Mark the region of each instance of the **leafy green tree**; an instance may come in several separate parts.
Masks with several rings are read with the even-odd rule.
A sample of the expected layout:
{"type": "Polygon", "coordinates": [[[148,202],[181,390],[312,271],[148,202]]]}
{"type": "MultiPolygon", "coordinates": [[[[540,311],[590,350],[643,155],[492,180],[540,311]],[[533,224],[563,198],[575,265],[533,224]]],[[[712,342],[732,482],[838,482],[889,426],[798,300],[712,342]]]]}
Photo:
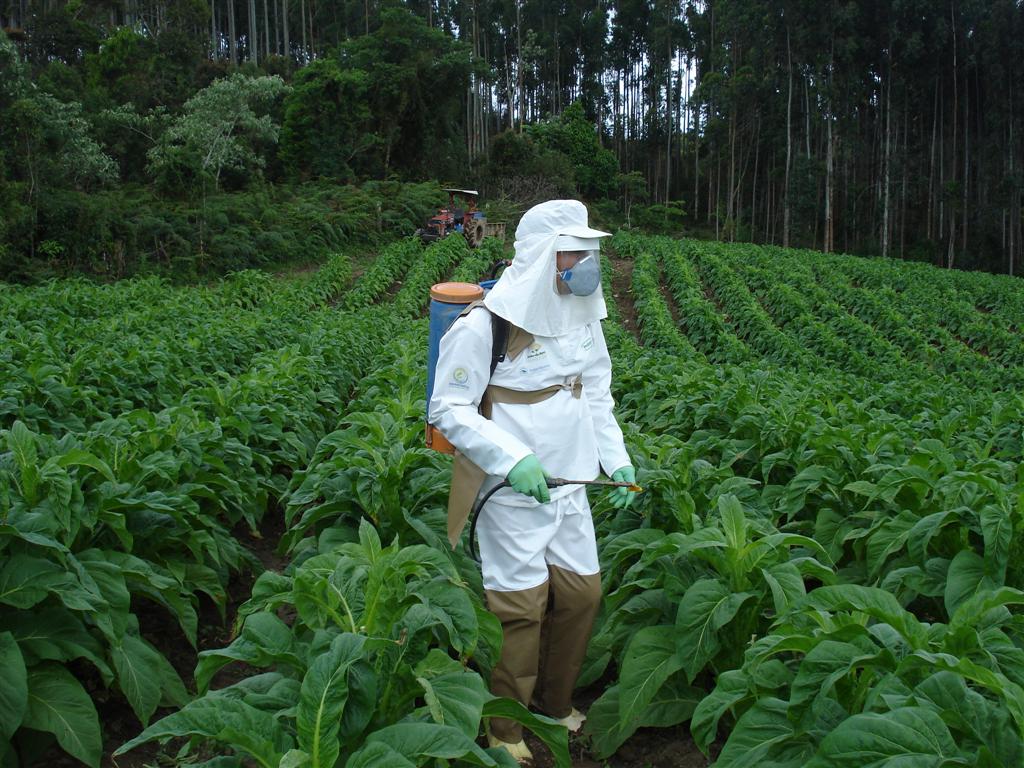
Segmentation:
{"type": "Polygon", "coordinates": [[[485,175],[488,187],[488,197],[504,199],[523,209],[547,199],[574,195],[576,187],[573,165],[567,156],[556,150],[543,147],[528,134],[522,134],[515,131],[506,131],[495,136],[490,145],[490,160],[486,167],[485,175]]]}
{"type": "Polygon", "coordinates": [[[196,90],[196,70],[205,53],[196,40],[182,30],[172,28],[162,31],[157,35],[150,35],[129,27],[120,27],[104,40],[96,53],[86,56],[85,67],[87,82],[92,95],[101,105],[110,106],[130,103],[140,110],[161,106],[178,107],[196,90]]]}
{"type": "Polygon", "coordinates": [[[464,146],[464,138],[457,129],[463,116],[465,95],[475,65],[470,48],[439,29],[432,28],[411,12],[401,8],[386,8],[381,11],[381,25],[376,31],[343,44],[340,50],[341,68],[363,70],[374,86],[368,90],[368,107],[373,115],[372,132],[379,137],[378,170],[385,175],[395,171],[415,176],[449,177],[464,174],[468,163],[464,146]]]}
{"type": "Polygon", "coordinates": [[[529,133],[544,147],[555,150],[565,155],[572,164],[579,192],[586,197],[601,197],[614,193],[618,164],[614,155],[611,151],[601,146],[594,124],[586,118],[582,103],[574,102],[556,119],[543,122],[529,127],[529,133]]]}
{"type": "Polygon", "coordinates": [[[281,135],[280,157],[288,176],[296,179],[329,178],[345,182],[353,181],[358,157],[376,148],[381,140],[370,130],[371,114],[368,102],[371,78],[363,69],[343,68],[339,60],[331,58],[315,62],[297,73],[292,89],[285,102],[285,115],[281,135]]]}
{"type": "Polygon", "coordinates": [[[236,184],[241,185],[259,176],[266,161],[259,150],[278,141],[279,127],[268,112],[289,90],[282,79],[276,76],[252,78],[238,73],[228,78],[216,81],[187,101],[182,114],[174,120],[148,154],[150,173],[165,190],[171,192],[200,188],[205,196],[208,185],[218,189],[225,173],[231,173],[236,184]]]}

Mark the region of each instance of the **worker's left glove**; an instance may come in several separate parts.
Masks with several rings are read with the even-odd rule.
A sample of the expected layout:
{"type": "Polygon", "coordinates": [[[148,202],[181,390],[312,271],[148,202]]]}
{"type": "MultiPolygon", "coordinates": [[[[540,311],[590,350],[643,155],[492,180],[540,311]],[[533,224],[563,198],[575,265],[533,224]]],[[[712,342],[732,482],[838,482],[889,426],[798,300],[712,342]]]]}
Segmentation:
{"type": "MultiPolygon", "coordinates": [[[[610,494],[610,499],[614,508],[623,509],[629,506],[633,502],[634,493],[627,488],[623,487],[615,487],[610,494]]],[[[636,480],[635,469],[631,466],[626,466],[615,471],[612,475],[612,480],[616,482],[623,482],[635,484],[636,480]]]]}

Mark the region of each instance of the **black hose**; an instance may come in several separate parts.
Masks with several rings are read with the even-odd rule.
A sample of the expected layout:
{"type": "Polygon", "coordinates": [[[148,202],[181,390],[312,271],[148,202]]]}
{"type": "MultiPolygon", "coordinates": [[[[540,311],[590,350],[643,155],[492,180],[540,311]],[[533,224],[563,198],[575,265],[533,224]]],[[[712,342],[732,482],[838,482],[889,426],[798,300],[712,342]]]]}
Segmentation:
{"type": "Polygon", "coordinates": [[[510,487],[510,483],[506,480],[496,485],[492,488],[481,498],[476,503],[471,511],[468,550],[473,560],[479,564],[481,561],[477,553],[475,543],[475,537],[478,518],[483,506],[495,492],[504,487],[510,487]]]}
{"type": "MultiPolygon", "coordinates": [[[[505,487],[510,487],[510,483],[506,480],[496,485],[492,488],[481,498],[477,501],[471,511],[470,520],[469,542],[468,546],[469,554],[478,565],[481,561],[477,553],[475,543],[475,535],[478,518],[481,511],[484,505],[491,497],[498,490],[505,487]]],[[[559,478],[549,478],[546,479],[546,484],[548,488],[555,488],[575,483],[559,478]]]]}

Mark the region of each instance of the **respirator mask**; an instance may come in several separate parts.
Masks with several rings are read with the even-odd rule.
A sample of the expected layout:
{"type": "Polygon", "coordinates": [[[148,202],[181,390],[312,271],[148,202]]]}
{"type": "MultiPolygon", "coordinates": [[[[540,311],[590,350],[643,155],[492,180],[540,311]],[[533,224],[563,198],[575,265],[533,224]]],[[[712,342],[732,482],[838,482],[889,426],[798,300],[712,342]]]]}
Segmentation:
{"type": "Polygon", "coordinates": [[[598,250],[589,250],[572,267],[556,272],[559,278],[571,294],[578,296],[588,296],[594,293],[601,284],[601,270],[598,250]]]}

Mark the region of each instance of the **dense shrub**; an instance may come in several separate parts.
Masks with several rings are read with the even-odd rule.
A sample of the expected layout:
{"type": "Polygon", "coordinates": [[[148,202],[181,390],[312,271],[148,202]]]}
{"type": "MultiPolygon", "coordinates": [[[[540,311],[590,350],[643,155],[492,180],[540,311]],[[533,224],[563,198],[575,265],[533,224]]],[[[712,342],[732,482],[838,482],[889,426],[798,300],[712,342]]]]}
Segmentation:
{"type": "Polygon", "coordinates": [[[111,279],[135,274],[156,273],[183,280],[280,262],[318,260],[348,244],[376,242],[412,233],[443,198],[436,184],[402,184],[390,182],[369,182],[360,187],[309,184],[298,187],[279,186],[210,196],[205,203],[165,200],[144,187],[124,187],[87,194],[69,190],[46,191],[34,227],[28,214],[10,220],[18,225],[0,229],[0,266],[7,281],[22,281],[81,272],[111,279]],[[29,233],[34,231],[36,247],[31,249],[29,233]]]}

